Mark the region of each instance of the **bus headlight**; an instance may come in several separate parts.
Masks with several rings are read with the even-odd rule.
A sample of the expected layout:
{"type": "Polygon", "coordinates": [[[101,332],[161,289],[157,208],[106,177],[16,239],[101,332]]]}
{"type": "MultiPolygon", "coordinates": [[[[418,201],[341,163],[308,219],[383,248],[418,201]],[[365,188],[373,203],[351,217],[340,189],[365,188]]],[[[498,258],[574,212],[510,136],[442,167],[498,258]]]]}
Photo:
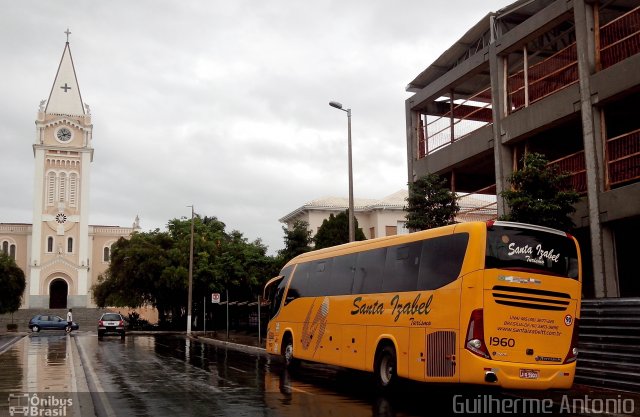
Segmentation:
{"type": "Polygon", "coordinates": [[[480,349],[482,347],[482,343],[480,340],[476,339],[473,339],[468,341],[468,345],[476,349],[480,349]]]}

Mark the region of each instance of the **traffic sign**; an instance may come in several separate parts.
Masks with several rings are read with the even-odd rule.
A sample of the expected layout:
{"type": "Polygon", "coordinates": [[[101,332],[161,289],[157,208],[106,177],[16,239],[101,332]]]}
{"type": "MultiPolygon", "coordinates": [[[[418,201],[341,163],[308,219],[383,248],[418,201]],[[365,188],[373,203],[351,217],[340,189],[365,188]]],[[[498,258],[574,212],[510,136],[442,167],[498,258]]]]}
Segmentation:
{"type": "Polygon", "coordinates": [[[220,293],[212,293],[211,297],[212,303],[220,303],[220,293]]]}

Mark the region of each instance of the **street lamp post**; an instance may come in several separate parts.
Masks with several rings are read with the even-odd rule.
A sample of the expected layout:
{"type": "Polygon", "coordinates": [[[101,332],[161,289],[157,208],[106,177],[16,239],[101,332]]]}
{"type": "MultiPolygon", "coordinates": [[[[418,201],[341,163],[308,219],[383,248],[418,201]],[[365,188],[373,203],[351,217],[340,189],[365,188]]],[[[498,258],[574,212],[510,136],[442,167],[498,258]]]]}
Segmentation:
{"type": "Polygon", "coordinates": [[[191,329],[192,307],[192,294],[193,272],[193,257],[194,235],[194,207],[195,206],[191,205],[192,212],[191,221],[190,251],[189,266],[189,280],[187,316],[187,335],[191,336],[191,329]]]}
{"type": "Polygon", "coordinates": [[[355,241],[355,232],[354,209],[353,186],[352,156],[351,123],[351,109],[344,109],[341,103],[334,101],[330,101],[329,105],[333,107],[346,112],[348,119],[348,166],[349,188],[349,242],[355,241]]]}

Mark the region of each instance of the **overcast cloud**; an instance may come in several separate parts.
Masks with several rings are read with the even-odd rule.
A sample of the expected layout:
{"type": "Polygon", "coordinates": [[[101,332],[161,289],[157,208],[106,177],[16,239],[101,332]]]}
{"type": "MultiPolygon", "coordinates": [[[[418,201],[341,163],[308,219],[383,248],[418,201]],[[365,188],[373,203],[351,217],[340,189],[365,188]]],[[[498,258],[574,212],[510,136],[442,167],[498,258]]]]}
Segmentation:
{"type": "Polygon", "coordinates": [[[278,219],[313,198],[347,195],[346,114],[327,105],[333,99],[352,109],[354,193],[357,198],[381,198],[407,186],[404,100],[411,95],[403,88],[485,14],[508,5],[508,1],[449,0],[263,1],[174,0],[46,1],[22,0],[3,3],[0,29],[3,83],[0,104],[0,222],[32,223],[34,122],[40,100],[48,97],[64,47],[66,27],[71,30],[70,44],[83,101],[91,106],[95,155],[91,173],[90,224],[130,226],[138,214],[144,231],[165,227],[169,219],[191,215],[187,205],[194,204],[198,214],[218,217],[231,230],[240,230],[250,241],[260,237],[272,253],[283,247],[283,233],[278,219]]]}

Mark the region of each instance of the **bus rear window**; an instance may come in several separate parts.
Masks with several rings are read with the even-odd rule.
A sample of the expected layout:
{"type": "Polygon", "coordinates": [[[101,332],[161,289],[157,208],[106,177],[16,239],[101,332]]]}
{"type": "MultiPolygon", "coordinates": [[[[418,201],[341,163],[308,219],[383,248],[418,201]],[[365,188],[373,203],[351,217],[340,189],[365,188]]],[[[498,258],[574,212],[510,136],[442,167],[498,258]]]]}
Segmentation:
{"type": "Polygon", "coordinates": [[[527,271],[576,279],[578,278],[578,262],[577,249],[573,240],[566,236],[540,230],[508,226],[493,225],[487,229],[487,239],[485,265],[486,269],[503,269],[527,271]]]}

